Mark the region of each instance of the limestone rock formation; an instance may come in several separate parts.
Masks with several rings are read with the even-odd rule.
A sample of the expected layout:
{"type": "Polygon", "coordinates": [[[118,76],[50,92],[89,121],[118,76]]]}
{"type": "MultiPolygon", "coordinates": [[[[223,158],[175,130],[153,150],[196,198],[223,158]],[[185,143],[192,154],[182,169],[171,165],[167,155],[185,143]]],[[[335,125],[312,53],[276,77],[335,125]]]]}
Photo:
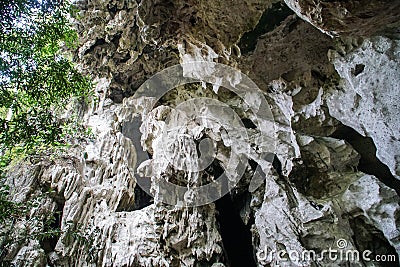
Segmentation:
{"type": "Polygon", "coordinates": [[[78,67],[94,79],[96,100],[88,106],[75,106],[86,125],[92,129],[94,137],[75,140],[71,150],[60,154],[14,165],[7,178],[15,202],[37,201],[26,220],[4,227],[0,231],[21,240],[0,253],[3,260],[15,266],[322,266],[394,266],[399,264],[400,246],[400,167],[399,122],[400,42],[397,36],[400,9],[398,1],[278,1],[244,0],[214,1],[79,0],[75,3],[80,12],[76,23],[81,43],[75,54],[78,67]],[[361,254],[368,250],[370,260],[379,255],[394,256],[390,263],[342,257],[348,252],[361,254]],[[58,230],[60,236],[39,238],[34,233],[46,229],[58,230]],[[232,90],[245,85],[246,76],[260,89],[232,90]],[[198,80],[162,91],[169,83],[174,84],[187,78],[198,80]],[[154,74],[176,65],[164,80],[154,74]],[[321,251],[335,249],[338,257],[321,256],[321,251]],[[216,63],[223,64],[233,72],[220,72],[216,63]],[[205,185],[216,185],[207,191],[195,191],[205,185]],[[45,222],[53,213],[56,219],[50,226],[45,222]],[[217,196],[213,201],[197,202],[206,199],[209,195],[217,196]],[[227,177],[224,183],[217,183],[224,173],[227,177]]]}
{"type": "Polygon", "coordinates": [[[377,157],[388,166],[392,174],[399,180],[400,157],[399,153],[400,147],[398,140],[399,133],[400,116],[398,86],[397,82],[400,78],[399,63],[398,58],[395,54],[399,51],[399,41],[390,39],[383,37],[373,37],[375,38],[365,40],[360,47],[356,49],[350,54],[342,56],[337,52],[333,52],[331,55],[333,62],[340,76],[343,77],[344,87],[344,92],[332,92],[332,96],[327,102],[332,115],[361,134],[372,138],[377,148],[377,157]],[[351,112],[347,112],[350,107],[351,112]]]}
{"type": "Polygon", "coordinates": [[[344,35],[348,35],[369,37],[377,34],[390,33],[394,34],[398,33],[399,22],[398,17],[400,14],[400,3],[396,1],[378,0],[380,1],[331,1],[323,0],[319,1],[303,0],[285,0],[288,6],[294,10],[297,15],[309,22],[322,31],[333,36],[344,35]]]}

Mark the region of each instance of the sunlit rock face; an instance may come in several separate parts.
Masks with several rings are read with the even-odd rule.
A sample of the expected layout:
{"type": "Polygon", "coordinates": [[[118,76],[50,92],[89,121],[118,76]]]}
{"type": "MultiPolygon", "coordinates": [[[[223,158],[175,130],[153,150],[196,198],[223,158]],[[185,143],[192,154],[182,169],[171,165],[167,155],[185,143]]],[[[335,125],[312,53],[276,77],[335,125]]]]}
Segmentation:
{"type": "Polygon", "coordinates": [[[371,260],[377,255],[400,255],[399,115],[400,47],[396,37],[399,9],[398,1],[238,1],[132,1],[76,1],[80,13],[76,23],[81,43],[75,54],[77,66],[95,80],[95,100],[88,106],[77,106],[86,125],[92,129],[94,137],[74,141],[74,146],[63,155],[16,165],[8,177],[14,200],[21,202],[34,199],[41,205],[33,208],[31,214],[40,215],[38,220],[19,222],[12,235],[32,234],[30,238],[9,248],[4,257],[17,266],[346,266],[396,266],[399,262],[369,262],[360,255],[369,249],[371,260]],[[183,78],[213,77],[212,83],[200,82],[180,85],[157,96],[161,80],[145,83],[155,74],[177,64],[181,65],[168,82],[176,82],[175,76],[181,72],[183,78]],[[35,231],[48,229],[43,222],[50,213],[59,214],[53,227],[61,232],[60,237],[41,240],[34,236],[35,231]],[[195,205],[208,197],[191,189],[215,183],[223,173],[228,174],[227,183],[213,187],[216,199],[195,205]],[[321,252],[329,249],[360,254],[359,260],[342,257],[321,256],[321,252]],[[233,69],[224,79],[218,79],[218,68],[211,64],[191,64],[191,62],[221,63],[233,69]],[[239,87],[246,77],[252,80],[260,91],[235,91],[229,88],[239,87]],[[176,199],[178,187],[164,187],[165,180],[186,189],[183,199],[176,199]],[[302,257],[314,252],[316,257],[302,257]]]}

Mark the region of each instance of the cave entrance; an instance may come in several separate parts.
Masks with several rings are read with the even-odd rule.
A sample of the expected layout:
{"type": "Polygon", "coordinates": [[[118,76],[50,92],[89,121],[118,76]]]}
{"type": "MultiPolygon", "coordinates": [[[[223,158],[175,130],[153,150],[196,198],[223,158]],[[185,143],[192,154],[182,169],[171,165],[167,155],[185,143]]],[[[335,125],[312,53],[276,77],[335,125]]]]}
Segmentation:
{"type": "Polygon", "coordinates": [[[221,235],[225,252],[225,257],[226,265],[230,267],[244,267],[242,266],[250,267],[257,266],[255,259],[252,242],[252,235],[250,230],[251,224],[247,225],[244,223],[240,215],[240,211],[235,206],[230,194],[227,194],[215,202],[218,213],[216,218],[219,226],[219,230],[221,235]]]}

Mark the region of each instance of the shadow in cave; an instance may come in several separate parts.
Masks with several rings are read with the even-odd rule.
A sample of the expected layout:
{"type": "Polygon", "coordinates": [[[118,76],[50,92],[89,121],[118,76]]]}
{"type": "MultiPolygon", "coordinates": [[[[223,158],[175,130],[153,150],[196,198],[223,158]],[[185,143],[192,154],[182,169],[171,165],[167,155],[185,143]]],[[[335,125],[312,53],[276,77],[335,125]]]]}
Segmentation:
{"type": "Polygon", "coordinates": [[[389,267],[394,266],[399,266],[399,258],[394,247],[387,241],[383,233],[373,225],[368,224],[368,220],[363,216],[361,215],[354,218],[349,219],[350,226],[354,232],[353,239],[355,241],[355,245],[358,251],[366,251],[368,250],[372,252],[368,257],[372,259],[379,257],[384,257],[386,261],[380,261],[379,266],[389,267]]]}
{"type": "Polygon", "coordinates": [[[248,32],[244,33],[239,41],[238,45],[242,53],[243,54],[247,54],[255,50],[257,42],[259,37],[264,34],[273,30],[278,26],[289,16],[295,14],[286,4],[281,2],[278,2],[271,5],[271,7],[266,9],[259,20],[258,24],[256,25],[254,29],[248,32]]]}
{"type": "Polygon", "coordinates": [[[247,267],[257,266],[254,257],[252,242],[252,237],[250,229],[250,226],[244,224],[237,209],[232,200],[230,194],[227,194],[215,202],[217,211],[218,209],[217,221],[219,225],[221,235],[226,255],[227,266],[234,267],[248,266],[247,267]]]}
{"type": "MultiPolygon", "coordinates": [[[[147,160],[151,158],[151,154],[148,153],[142,150],[141,141],[141,135],[140,127],[142,123],[140,116],[133,118],[129,121],[123,123],[121,129],[122,134],[127,138],[129,138],[136,149],[136,166],[133,168],[135,169],[142,163],[147,160]]],[[[146,177],[140,177],[135,171],[135,176],[137,183],[134,190],[135,200],[134,205],[128,208],[119,207],[116,211],[128,211],[141,209],[147,207],[153,203],[153,197],[146,192],[149,191],[151,185],[150,180],[146,177]],[[145,187],[146,191],[141,187],[145,187]]]]}
{"type": "MultiPolygon", "coordinates": [[[[252,235],[250,230],[251,224],[247,225],[244,223],[240,215],[240,210],[234,205],[230,193],[228,193],[214,203],[218,212],[216,218],[219,227],[219,231],[221,235],[226,259],[226,266],[231,267],[240,267],[244,266],[249,267],[257,266],[254,256],[252,241],[252,235]]],[[[225,171],[219,166],[214,166],[214,174],[217,178],[225,171]]]]}
{"type": "Polygon", "coordinates": [[[396,179],[391,173],[389,168],[376,157],[376,152],[377,150],[372,138],[363,136],[353,129],[345,125],[340,125],[334,133],[329,136],[338,139],[342,139],[346,141],[359,153],[361,157],[358,166],[358,170],[363,172],[367,174],[373,175],[379,179],[383,183],[387,186],[395,190],[400,197],[400,180],[396,179]]]}
{"type": "MultiPolygon", "coordinates": [[[[61,232],[62,217],[65,204],[65,200],[64,196],[51,193],[51,196],[56,204],[55,210],[50,214],[48,214],[48,217],[43,221],[44,225],[42,232],[43,236],[39,239],[39,243],[41,247],[44,251],[47,257],[46,260],[46,266],[53,267],[54,265],[50,259],[50,253],[54,251],[58,242],[61,232]]],[[[51,189],[49,187],[46,192],[51,189]]],[[[3,266],[0,261],[0,266],[3,266]]]]}

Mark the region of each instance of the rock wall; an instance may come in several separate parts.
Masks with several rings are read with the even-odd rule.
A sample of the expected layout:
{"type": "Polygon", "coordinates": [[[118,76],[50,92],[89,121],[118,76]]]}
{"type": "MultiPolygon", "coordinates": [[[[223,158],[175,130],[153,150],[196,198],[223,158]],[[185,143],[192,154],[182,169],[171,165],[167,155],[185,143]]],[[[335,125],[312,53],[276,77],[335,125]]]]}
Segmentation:
{"type": "Polygon", "coordinates": [[[96,99],[90,106],[76,106],[95,137],[75,141],[72,149],[63,155],[35,162],[17,164],[8,176],[14,200],[20,202],[36,199],[41,205],[32,208],[31,216],[40,219],[19,222],[12,235],[33,234],[30,238],[7,249],[4,258],[16,266],[158,266],[393,266],[387,263],[348,259],[310,258],[298,256],[313,250],[318,253],[329,248],[341,251],[371,251],[370,259],[377,255],[396,255],[396,265],[400,254],[399,190],[399,111],[398,104],[400,46],[396,36],[399,8],[397,1],[300,1],[179,1],[88,1],[76,1],[80,19],[75,20],[82,44],[76,52],[77,67],[94,78],[96,99]],[[174,81],[175,74],[182,72],[182,77],[219,77],[218,67],[211,62],[221,63],[242,73],[201,83],[181,84],[157,97],[151,86],[174,81]],[[222,173],[227,173],[226,183],[212,187],[218,197],[199,206],[194,204],[205,195],[188,190],[217,182],[222,173]],[[45,218],[52,213],[58,216],[52,227],[60,230],[60,237],[39,239],[33,235],[38,229],[46,230],[45,218]],[[144,87],[153,75],[176,64],[182,65],[167,74],[171,80],[154,80],[144,87]],[[233,90],[229,87],[241,86],[248,76],[260,91],[233,90]],[[198,155],[206,155],[209,150],[216,151],[203,169],[198,155]],[[181,187],[184,201],[174,198],[180,191],[174,187],[165,187],[164,180],[181,187]],[[278,250],[286,253],[285,261],[277,256],[278,250]]]}

